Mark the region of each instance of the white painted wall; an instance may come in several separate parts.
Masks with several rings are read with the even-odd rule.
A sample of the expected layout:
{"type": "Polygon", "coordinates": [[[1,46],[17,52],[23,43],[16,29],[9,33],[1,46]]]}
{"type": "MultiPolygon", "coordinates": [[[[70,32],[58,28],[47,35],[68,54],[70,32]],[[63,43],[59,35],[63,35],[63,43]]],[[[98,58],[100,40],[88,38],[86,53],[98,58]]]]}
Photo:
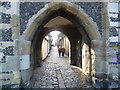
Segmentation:
{"type": "Polygon", "coordinates": [[[45,39],[43,39],[42,46],[42,60],[44,60],[47,56],[49,52],[49,42],[45,39]]]}
{"type": "Polygon", "coordinates": [[[64,39],[64,45],[63,46],[66,50],[66,54],[68,54],[68,52],[70,55],[70,52],[69,52],[70,50],[69,51],[70,47],[70,43],[68,38],[66,36],[64,39]]]}

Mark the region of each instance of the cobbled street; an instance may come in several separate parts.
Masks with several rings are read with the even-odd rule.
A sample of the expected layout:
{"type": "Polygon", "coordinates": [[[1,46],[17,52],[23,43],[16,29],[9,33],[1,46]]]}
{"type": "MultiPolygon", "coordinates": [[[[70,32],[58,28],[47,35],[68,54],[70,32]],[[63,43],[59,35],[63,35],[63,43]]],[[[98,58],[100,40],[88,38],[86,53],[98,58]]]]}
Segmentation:
{"type": "Polygon", "coordinates": [[[66,90],[71,89],[71,88],[75,90],[77,89],[82,90],[94,90],[89,88],[91,88],[91,87],[86,81],[85,75],[82,72],[78,67],[73,66],[69,64],[69,58],[67,56],[63,57],[61,56],[60,58],[58,55],[57,47],[52,47],[52,50],[50,54],[46,60],[44,62],[42,66],[37,68],[34,70],[34,74],[32,80],[32,88],[48,88],[55,89],[59,90],[64,88],[66,90]]]}

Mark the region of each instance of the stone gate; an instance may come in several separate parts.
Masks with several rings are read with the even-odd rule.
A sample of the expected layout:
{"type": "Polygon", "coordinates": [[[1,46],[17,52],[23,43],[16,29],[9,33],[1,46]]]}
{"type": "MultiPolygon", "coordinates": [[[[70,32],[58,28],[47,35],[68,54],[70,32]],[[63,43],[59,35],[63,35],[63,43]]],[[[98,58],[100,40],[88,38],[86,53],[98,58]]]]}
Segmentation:
{"type": "Polygon", "coordinates": [[[63,17],[69,20],[75,27],[68,32],[65,28],[61,30],[69,39],[71,43],[71,64],[76,65],[77,60],[79,62],[76,57],[74,53],[77,43],[76,45],[72,44],[77,42],[79,40],[81,41],[83,45],[82,49],[84,49],[86,54],[88,58],[86,59],[88,64],[89,65],[86,65],[84,70],[83,70],[88,77],[90,77],[89,79],[93,81],[93,85],[97,88],[104,87],[104,84],[106,84],[106,87],[111,87],[114,83],[117,85],[119,81],[119,48],[119,42],[118,42],[114,45],[109,42],[109,27],[108,6],[108,2],[22,2],[18,1],[16,2],[0,2],[1,4],[0,8],[1,12],[0,35],[0,47],[1,45],[0,51],[1,59],[0,63],[1,69],[0,73],[2,77],[0,78],[1,84],[1,86],[18,85],[22,85],[26,86],[30,84],[30,80],[32,76],[33,72],[32,72],[35,67],[41,65],[41,52],[42,52],[40,47],[42,43],[43,38],[49,33],[55,29],[52,29],[54,28],[45,30],[47,28],[44,28],[45,24],[49,22],[52,19],[59,16],[63,17]],[[76,34],[76,38],[82,38],[78,39],[74,40],[71,33],[76,34]],[[81,37],[78,36],[80,35],[81,37]],[[37,54],[40,53],[39,55],[37,54]]]}

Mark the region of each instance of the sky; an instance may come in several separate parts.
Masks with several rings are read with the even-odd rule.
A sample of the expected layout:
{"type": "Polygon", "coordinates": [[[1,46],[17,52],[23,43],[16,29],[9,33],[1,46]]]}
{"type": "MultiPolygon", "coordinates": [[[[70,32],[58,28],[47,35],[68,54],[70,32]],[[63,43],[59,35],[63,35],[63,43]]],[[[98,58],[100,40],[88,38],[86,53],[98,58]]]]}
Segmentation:
{"type": "Polygon", "coordinates": [[[55,44],[56,41],[58,36],[60,33],[59,31],[53,31],[49,34],[51,35],[53,40],[53,44],[55,44]]]}

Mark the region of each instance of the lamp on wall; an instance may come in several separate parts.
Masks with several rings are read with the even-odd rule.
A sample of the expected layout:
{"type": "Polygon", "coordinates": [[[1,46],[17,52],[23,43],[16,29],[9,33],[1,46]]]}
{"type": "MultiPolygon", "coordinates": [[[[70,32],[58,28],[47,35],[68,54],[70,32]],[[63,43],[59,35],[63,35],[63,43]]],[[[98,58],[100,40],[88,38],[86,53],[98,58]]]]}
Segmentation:
{"type": "Polygon", "coordinates": [[[80,43],[80,41],[76,41],[79,43],[80,43]]]}
{"type": "Polygon", "coordinates": [[[59,39],[62,39],[62,37],[59,37],[59,39]]]}

